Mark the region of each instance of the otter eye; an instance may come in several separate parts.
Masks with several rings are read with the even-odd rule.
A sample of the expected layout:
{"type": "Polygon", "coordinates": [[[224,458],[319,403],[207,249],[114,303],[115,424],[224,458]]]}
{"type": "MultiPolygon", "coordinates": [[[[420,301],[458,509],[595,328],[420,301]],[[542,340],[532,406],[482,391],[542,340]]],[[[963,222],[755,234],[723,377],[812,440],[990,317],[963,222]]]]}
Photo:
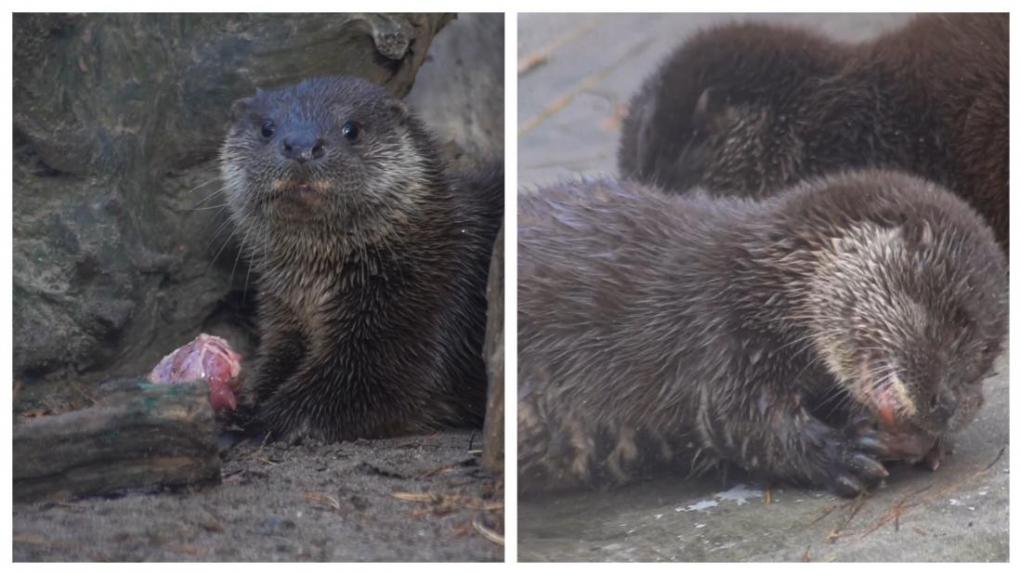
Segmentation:
{"type": "Polygon", "coordinates": [[[269,139],[274,135],[275,131],[275,126],[272,121],[267,120],[262,124],[261,129],[261,134],[263,138],[269,139]]]}
{"type": "Polygon", "coordinates": [[[354,141],[358,138],[360,131],[360,127],[358,123],[353,121],[348,121],[342,126],[341,131],[343,135],[346,139],[350,141],[354,141]]]}

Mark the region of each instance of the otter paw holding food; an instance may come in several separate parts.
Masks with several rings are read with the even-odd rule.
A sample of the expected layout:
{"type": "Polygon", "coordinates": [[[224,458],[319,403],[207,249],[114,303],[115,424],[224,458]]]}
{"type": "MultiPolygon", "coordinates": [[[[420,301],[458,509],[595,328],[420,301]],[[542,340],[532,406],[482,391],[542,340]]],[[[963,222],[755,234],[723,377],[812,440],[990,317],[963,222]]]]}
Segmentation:
{"type": "Polygon", "coordinates": [[[741,405],[706,401],[697,428],[702,449],[720,459],[732,463],[764,479],[788,481],[797,484],[823,486],[843,496],[857,496],[890,475],[880,460],[889,454],[878,433],[864,426],[833,427],[800,407],[801,397],[772,394],[767,408],[742,409],[741,405]]]}
{"type": "Polygon", "coordinates": [[[878,437],[870,433],[841,432],[816,420],[802,430],[807,437],[807,442],[815,447],[815,455],[805,454],[814,466],[808,467],[808,475],[813,483],[826,485],[832,491],[842,496],[857,496],[876,484],[882,479],[888,477],[889,473],[880,461],[880,454],[885,450],[878,437]]]}
{"type": "Polygon", "coordinates": [[[886,425],[866,424],[865,428],[858,431],[868,433],[878,444],[877,454],[884,461],[921,465],[933,471],[939,468],[945,456],[949,453],[948,438],[929,433],[910,425],[890,426],[886,425]]]}

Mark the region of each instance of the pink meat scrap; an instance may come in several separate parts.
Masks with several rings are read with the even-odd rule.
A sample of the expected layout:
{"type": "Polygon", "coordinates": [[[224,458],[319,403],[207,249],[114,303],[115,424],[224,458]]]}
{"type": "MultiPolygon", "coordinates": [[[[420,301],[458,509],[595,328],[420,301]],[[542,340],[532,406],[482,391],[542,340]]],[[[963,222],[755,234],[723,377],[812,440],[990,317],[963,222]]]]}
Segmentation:
{"type": "Polygon", "coordinates": [[[209,384],[211,404],[215,411],[234,410],[237,405],[236,393],[239,391],[241,366],[241,356],[232,350],[227,341],[219,337],[204,334],[200,334],[196,339],[175,350],[160,361],[148,376],[149,380],[156,384],[175,384],[200,380],[206,380],[209,384]]]}

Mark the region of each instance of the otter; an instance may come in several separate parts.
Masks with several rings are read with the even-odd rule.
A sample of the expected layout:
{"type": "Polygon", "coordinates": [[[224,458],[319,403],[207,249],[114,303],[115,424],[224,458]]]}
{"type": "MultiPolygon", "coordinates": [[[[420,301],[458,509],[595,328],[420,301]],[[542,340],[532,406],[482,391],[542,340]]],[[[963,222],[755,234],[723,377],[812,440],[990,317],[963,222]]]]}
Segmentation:
{"type": "Polygon", "coordinates": [[[503,182],[501,166],[459,178],[446,173],[431,135],[403,103],[372,83],[351,77],[309,79],[291,87],[262,91],[233,105],[233,120],[221,152],[221,166],[229,212],[254,270],[260,338],[253,373],[245,385],[245,401],[253,414],[249,424],[279,439],[309,437],[330,441],[424,432],[449,426],[480,426],[484,414],[486,379],[482,353],[486,314],[486,281],[491,250],[502,218],[503,182]]]}
{"type": "Polygon", "coordinates": [[[905,174],[879,170],[861,170],[808,180],[765,200],[668,194],[635,182],[606,180],[562,184],[520,195],[518,220],[519,478],[523,492],[622,482],[644,468],[668,463],[698,472],[714,467],[738,468],[763,478],[828,488],[841,495],[854,496],[888,475],[883,461],[938,458],[945,439],[968,424],[983,403],[982,383],[1002,347],[1006,329],[1006,260],[989,227],[967,204],[938,185],[905,174]]]}
{"type": "Polygon", "coordinates": [[[619,174],[678,193],[700,185],[718,194],[762,197],[804,178],[850,168],[876,167],[903,170],[935,181],[961,195],[989,221],[1001,245],[1008,251],[1008,14],[954,14],[917,16],[903,28],[859,45],[840,44],[800,29],[751,23],[727,25],[701,32],[679,47],[645,82],[633,98],[623,126],[618,155],[619,174]]]}

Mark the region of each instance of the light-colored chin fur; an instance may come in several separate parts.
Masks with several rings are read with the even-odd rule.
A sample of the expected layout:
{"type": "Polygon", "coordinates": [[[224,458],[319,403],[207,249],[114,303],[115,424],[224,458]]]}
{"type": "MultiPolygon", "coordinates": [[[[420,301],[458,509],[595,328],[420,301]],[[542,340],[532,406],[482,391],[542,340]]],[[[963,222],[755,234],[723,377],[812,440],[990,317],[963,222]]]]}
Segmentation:
{"type": "MultiPolygon", "coordinates": [[[[373,187],[362,191],[368,195],[357,199],[357,215],[340,223],[341,217],[314,217],[311,213],[307,219],[301,216],[302,207],[285,208],[268,202],[258,206],[249,196],[251,184],[243,166],[243,156],[250,152],[241,146],[232,146],[230,137],[221,149],[221,175],[230,212],[250,256],[266,257],[274,247],[290,252],[321,248],[324,234],[332,238],[337,253],[357,251],[368,245],[388,244],[411,228],[412,219],[422,216],[422,208],[433,200],[426,196],[432,191],[421,182],[427,180],[426,165],[423,159],[407,152],[414,147],[411,135],[405,131],[396,140],[378,143],[369,151],[378,164],[390,166],[386,169],[370,171],[364,184],[373,187]],[[314,240],[309,240],[309,226],[322,226],[314,240]],[[271,235],[274,239],[267,245],[262,245],[271,235]]],[[[345,193],[332,187],[327,180],[312,182],[313,189],[326,195],[345,193]]],[[[276,191],[287,184],[285,180],[275,180],[270,184],[276,191]]],[[[323,197],[321,209],[338,209],[323,197]]]]}
{"type": "Polygon", "coordinates": [[[850,340],[845,319],[833,316],[851,289],[858,302],[858,312],[865,314],[856,322],[868,324],[876,346],[893,348],[894,342],[889,339],[897,328],[888,318],[895,314],[898,321],[909,321],[921,324],[926,320],[925,311],[905,297],[880,298],[881,288],[874,278],[877,262],[888,261],[904,248],[901,228],[887,229],[867,222],[851,228],[838,237],[830,238],[826,249],[819,251],[817,263],[808,280],[807,298],[803,303],[813,346],[839,385],[848,391],[858,403],[867,407],[880,420],[889,424],[915,417],[918,411],[896,362],[877,349],[860,350],[861,342],[850,340]]]}
{"type": "Polygon", "coordinates": [[[857,384],[851,386],[861,402],[867,406],[886,427],[898,426],[898,421],[911,420],[917,415],[917,408],[895,365],[881,361],[862,360],[859,367],[857,384]]]}

